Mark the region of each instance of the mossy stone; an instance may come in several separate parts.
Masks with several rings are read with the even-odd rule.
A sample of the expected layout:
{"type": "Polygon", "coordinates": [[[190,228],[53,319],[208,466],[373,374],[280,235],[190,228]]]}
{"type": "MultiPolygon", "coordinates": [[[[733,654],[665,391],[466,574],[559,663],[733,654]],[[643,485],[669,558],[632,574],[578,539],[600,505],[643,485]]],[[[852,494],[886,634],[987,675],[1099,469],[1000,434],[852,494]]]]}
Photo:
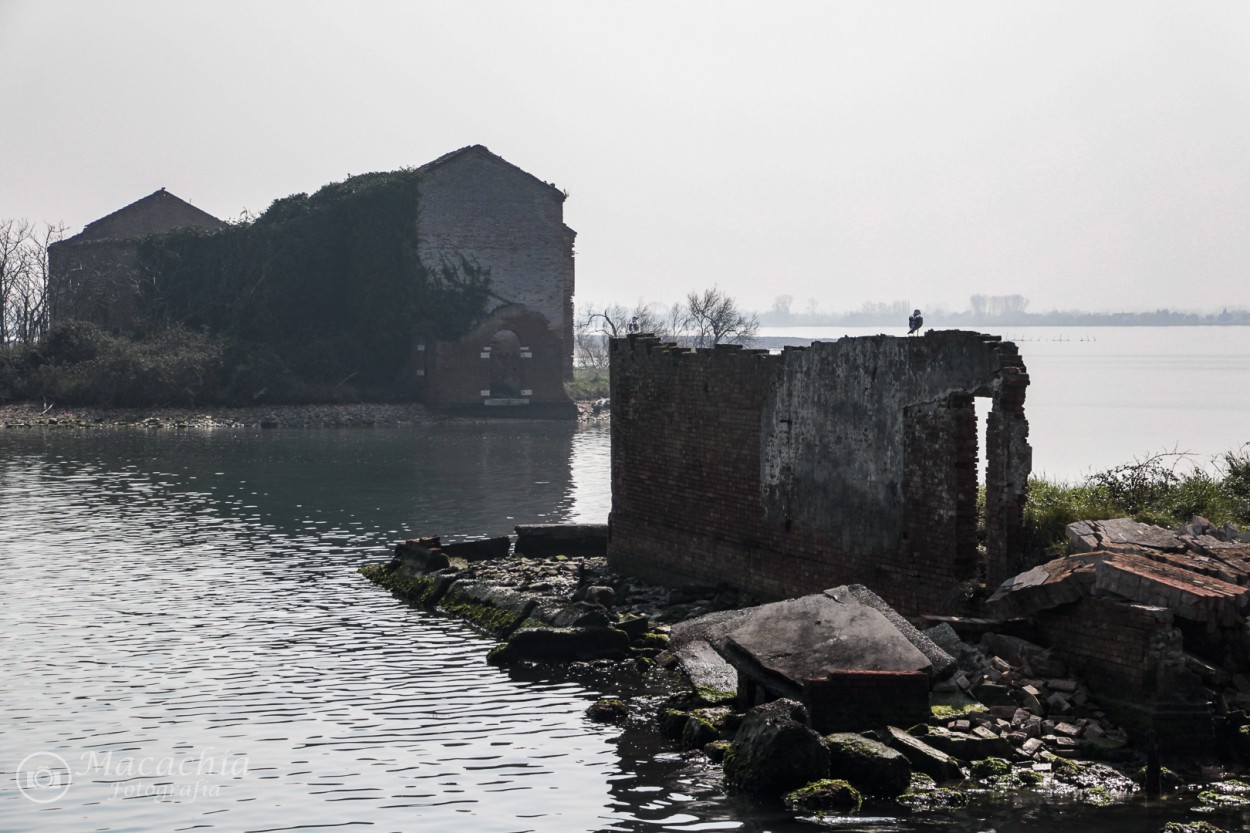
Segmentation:
{"type": "Polygon", "coordinates": [[[862,797],[858,790],[847,781],[838,779],[823,779],[787,793],[783,799],[786,806],[794,813],[819,816],[831,813],[858,814],[862,806],[862,797]]]}

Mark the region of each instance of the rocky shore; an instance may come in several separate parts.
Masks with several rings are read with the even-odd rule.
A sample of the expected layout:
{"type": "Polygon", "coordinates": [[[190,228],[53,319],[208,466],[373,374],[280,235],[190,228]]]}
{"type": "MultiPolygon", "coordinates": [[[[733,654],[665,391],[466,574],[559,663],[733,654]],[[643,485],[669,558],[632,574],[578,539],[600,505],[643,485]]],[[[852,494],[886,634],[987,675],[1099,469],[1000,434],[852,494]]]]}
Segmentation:
{"type": "Polygon", "coordinates": [[[688,672],[699,656],[689,646],[721,624],[761,609],[757,601],[722,587],[658,587],[611,571],[601,554],[566,554],[526,542],[525,528],[515,541],[443,546],[437,537],[400,542],[391,560],[364,566],[360,572],[407,602],[462,617],[501,641],[488,661],[534,673],[581,668],[606,679],[624,672],[663,681],[666,698],[605,697],[587,711],[592,720],[620,723],[646,721],[679,748],[722,768],[727,790],[784,802],[799,817],[854,814],[866,803],[884,812],[941,812],[1014,790],[1100,806],[1140,799],[1154,773],[1164,799],[1191,803],[1197,815],[1192,823],[1169,823],[1167,833],[1221,830],[1202,816],[1250,805],[1250,785],[1214,762],[1169,760],[1158,770],[1149,769],[1145,745],[1114,724],[1072,670],[1048,650],[1009,634],[985,633],[973,638],[943,622],[922,634],[948,659],[933,687],[927,718],[908,726],[858,726],[855,731],[818,732],[806,706],[786,697],[760,704],[744,703],[731,676],[711,685],[688,672]]]}

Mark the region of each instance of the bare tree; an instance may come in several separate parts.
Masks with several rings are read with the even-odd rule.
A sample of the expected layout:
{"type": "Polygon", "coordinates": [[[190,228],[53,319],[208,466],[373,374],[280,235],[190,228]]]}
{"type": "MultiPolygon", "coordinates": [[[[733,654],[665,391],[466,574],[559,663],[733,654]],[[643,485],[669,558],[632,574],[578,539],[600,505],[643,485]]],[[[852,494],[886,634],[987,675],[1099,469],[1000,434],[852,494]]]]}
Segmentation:
{"type": "Polygon", "coordinates": [[[652,305],[639,302],[632,310],[620,304],[606,304],[602,306],[591,304],[578,308],[574,325],[575,363],[579,366],[605,370],[609,365],[608,340],[633,332],[657,334],[664,338],[671,337],[673,331],[662,314],[652,305]]]}
{"type": "Polygon", "coordinates": [[[62,238],[64,230],[61,226],[39,226],[25,220],[2,220],[0,224],[0,346],[13,343],[33,343],[45,333],[49,324],[48,291],[48,247],[62,238]]]}
{"type": "Polygon", "coordinates": [[[759,329],[759,322],[755,315],[742,312],[733,298],[714,286],[701,292],[693,291],[687,294],[686,309],[688,317],[687,326],[692,344],[696,347],[709,347],[719,343],[748,344],[752,343],[759,329]]]}

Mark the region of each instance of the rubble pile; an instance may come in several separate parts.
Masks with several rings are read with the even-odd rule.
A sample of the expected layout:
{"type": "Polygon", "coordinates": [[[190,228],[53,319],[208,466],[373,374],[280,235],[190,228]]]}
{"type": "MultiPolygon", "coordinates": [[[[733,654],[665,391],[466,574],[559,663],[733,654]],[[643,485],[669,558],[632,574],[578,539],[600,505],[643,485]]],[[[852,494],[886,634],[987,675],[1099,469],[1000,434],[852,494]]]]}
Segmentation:
{"type": "MultiPolygon", "coordinates": [[[[1158,634],[1143,661],[1159,667],[1161,682],[1149,696],[1158,699],[1208,699],[1217,713],[1250,708],[1250,534],[1238,534],[1232,526],[1217,527],[1199,516],[1174,531],[1126,519],[1076,522],[1066,528],[1071,555],[1038,566],[1006,580],[987,600],[987,609],[1003,618],[1022,617],[1055,623],[1080,610],[1079,604],[1100,604],[1108,617],[1125,616],[1154,616],[1158,634]]],[[[1106,674],[1116,669],[1113,661],[1090,671],[1106,674]]],[[[1086,656],[1086,663],[1095,664],[1098,657],[1086,656]]],[[[1084,646],[1074,645],[1068,648],[1079,652],[1084,646]]]]}
{"type": "Polygon", "coordinates": [[[984,636],[977,647],[960,642],[948,624],[925,632],[957,656],[958,670],[934,686],[935,713],[931,722],[945,731],[928,733],[926,741],[956,758],[971,760],[995,755],[1019,760],[1048,761],[1054,756],[1066,758],[1116,759],[1128,745],[1127,735],[1099,708],[1087,688],[1070,674],[1066,664],[1051,651],[1019,638],[991,633],[984,636]]]}

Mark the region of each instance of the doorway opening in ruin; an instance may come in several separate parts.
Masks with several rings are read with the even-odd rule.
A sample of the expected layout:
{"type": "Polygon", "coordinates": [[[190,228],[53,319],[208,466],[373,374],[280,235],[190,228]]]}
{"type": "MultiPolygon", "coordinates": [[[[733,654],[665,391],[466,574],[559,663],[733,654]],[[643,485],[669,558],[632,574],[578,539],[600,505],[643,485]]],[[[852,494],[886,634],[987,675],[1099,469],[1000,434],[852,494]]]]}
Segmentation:
{"type": "Polygon", "coordinates": [[[524,386],[521,344],[516,332],[504,329],[495,333],[490,346],[490,390],[492,398],[520,398],[524,386]]]}
{"type": "Polygon", "coordinates": [[[989,416],[993,408],[993,398],[987,393],[973,397],[976,430],[973,466],[975,474],[976,514],[976,544],[979,564],[984,568],[986,557],[987,536],[985,515],[988,461],[986,457],[988,424],[989,416]]]}

